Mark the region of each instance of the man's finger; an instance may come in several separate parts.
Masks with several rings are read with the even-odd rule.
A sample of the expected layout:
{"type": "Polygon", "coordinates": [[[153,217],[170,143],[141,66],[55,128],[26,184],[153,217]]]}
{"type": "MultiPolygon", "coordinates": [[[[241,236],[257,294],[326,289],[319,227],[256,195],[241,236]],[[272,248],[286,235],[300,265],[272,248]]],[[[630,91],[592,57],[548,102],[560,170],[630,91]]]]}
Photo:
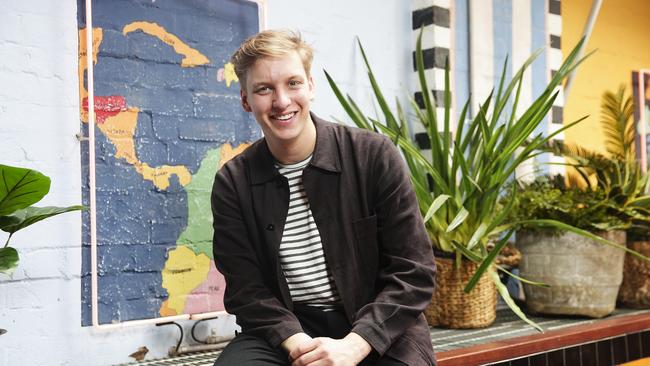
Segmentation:
{"type": "Polygon", "coordinates": [[[307,353],[317,348],[320,343],[321,342],[314,339],[311,339],[311,340],[301,343],[289,354],[289,358],[291,362],[292,361],[296,360],[306,353],[307,353]]]}
{"type": "Polygon", "coordinates": [[[322,363],[326,357],[326,353],[322,349],[317,347],[317,348],[302,354],[300,357],[292,362],[292,366],[316,366],[322,363]]]}

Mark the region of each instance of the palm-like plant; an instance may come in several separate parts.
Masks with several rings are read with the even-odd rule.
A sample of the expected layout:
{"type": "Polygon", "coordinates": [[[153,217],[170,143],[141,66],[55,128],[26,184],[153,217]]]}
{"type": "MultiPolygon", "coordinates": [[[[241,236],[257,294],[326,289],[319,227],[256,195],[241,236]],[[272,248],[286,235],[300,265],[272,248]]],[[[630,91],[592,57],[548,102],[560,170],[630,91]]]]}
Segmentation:
{"type": "Polygon", "coordinates": [[[601,126],[605,134],[605,147],[610,156],[616,159],[631,163],[635,161],[635,124],[632,118],[634,107],[632,96],[625,96],[625,85],[621,85],[616,93],[607,90],[602,96],[601,111],[601,126]]]}
{"type": "Polygon", "coordinates": [[[573,185],[584,185],[593,190],[601,190],[606,194],[603,204],[608,206],[624,224],[623,229],[640,229],[646,231],[650,226],[650,197],[646,194],[650,181],[648,175],[644,174],[635,156],[635,125],[632,117],[634,108],[632,97],[625,95],[625,86],[621,85],[616,93],[607,91],[602,95],[601,112],[601,126],[605,134],[605,146],[608,156],[572,144],[552,143],[548,145],[548,149],[556,154],[560,154],[568,158],[573,162],[567,165],[574,167],[580,178],[573,185]]]}
{"type": "MultiPolygon", "coordinates": [[[[472,118],[468,116],[469,100],[463,106],[456,129],[452,130],[449,67],[447,62],[445,77],[444,105],[444,119],[439,121],[425,76],[420,32],[416,47],[416,63],[424,105],[423,111],[414,100],[410,100],[413,114],[426,129],[432,152],[429,158],[412,142],[407,115],[398,100],[395,114],[390,108],[377,83],[361,43],[359,44],[373,91],[383,115],[382,121],[365,116],[351,97],[344,95],[326,71],[326,76],[336,96],[352,120],[358,127],[382,132],[391,138],[401,150],[408,166],[424,220],[435,249],[455,254],[457,265],[463,257],[482,264],[464,290],[470,292],[483,274],[487,271],[503,298],[520,317],[532,324],[514,303],[492,268],[495,257],[515,230],[514,226],[506,222],[512,204],[499,205],[500,199],[506,194],[505,189],[519,164],[540,154],[540,150],[552,137],[580,121],[570,123],[549,136],[534,133],[538,126],[543,123],[558,93],[557,89],[564,78],[582,62],[577,53],[583,42],[578,44],[552,78],[543,93],[520,115],[517,111],[524,71],[543,50],[538,50],[525,62],[507,84],[504,65],[498,88],[492,92],[472,118]],[[493,249],[488,251],[488,243],[492,240],[498,240],[493,249]]],[[[555,224],[549,220],[543,224],[555,224]]]]}

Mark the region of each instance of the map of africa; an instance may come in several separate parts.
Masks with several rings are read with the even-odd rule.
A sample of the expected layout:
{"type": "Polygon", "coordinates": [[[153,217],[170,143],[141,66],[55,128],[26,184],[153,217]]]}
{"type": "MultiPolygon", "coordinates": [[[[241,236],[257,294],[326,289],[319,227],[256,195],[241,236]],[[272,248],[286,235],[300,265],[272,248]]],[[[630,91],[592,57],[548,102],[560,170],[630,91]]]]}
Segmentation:
{"type": "MultiPolygon", "coordinates": [[[[230,55],[245,38],[258,31],[258,9],[254,2],[242,0],[165,1],[125,0],[94,0],[93,5],[93,49],[87,53],[84,1],[78,1],[79,17],[79,100],[82,131],[88,136],[88,99],[86,57],[93,57],[94,68],[95,151],[98,259],[98,307],[100,324],[224,310],[223,304],[224,278],[215,268],[212,250],[212,221],[210,197],[214,176],[219,167],[244,149],[261,135],[256,123],[239,105],[239,84],[232,65],[228,62],[230,55]]],[[[90,237],[89,215],[85,212],[83,230],[82,301],[82,325],[91,325],[90,237]]],[[[82,145],[83,201],[87,205],[89,201],[88,143],[82,145]]]]}

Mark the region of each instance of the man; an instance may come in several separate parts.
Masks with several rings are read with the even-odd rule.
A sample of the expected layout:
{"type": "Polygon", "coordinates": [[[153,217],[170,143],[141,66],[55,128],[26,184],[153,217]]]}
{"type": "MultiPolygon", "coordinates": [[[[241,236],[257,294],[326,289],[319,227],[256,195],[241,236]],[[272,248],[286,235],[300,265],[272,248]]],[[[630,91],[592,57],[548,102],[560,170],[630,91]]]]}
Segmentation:
{"type": "Polygon", "coordinates": [[[435,365],[428,327],[422,313],[430,301],[434,285],[435,267],[430,243],[422,222],[417,202],[401,157],[390,140],[379,134],[326,122],[309,112],[315,85],[311,75],[312,49],[295,33],[283,31],[264,31],[247,39],[231,58],[241,85],[241,103],[244,110],[253,113],[265,136],[229,162],[217,173],[212,194],[214,225],[214,256],[217,267],[226,279],[225,305],[228,312],[235,315],[242,331],[224,350],[214,365],[435,365]]]}

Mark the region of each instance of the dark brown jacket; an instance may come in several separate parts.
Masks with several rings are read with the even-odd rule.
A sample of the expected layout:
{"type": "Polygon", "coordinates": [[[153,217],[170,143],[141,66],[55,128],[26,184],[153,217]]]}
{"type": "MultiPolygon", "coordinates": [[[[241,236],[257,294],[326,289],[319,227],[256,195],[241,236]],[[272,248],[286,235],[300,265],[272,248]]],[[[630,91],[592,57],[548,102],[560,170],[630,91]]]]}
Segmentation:
{"type": "MultiPolygon", "coordinates": [[[[312,115],[316,128],[317,140],[311,163],[304,169],[303,182],[321,238],[326,259],[333,276],[353,331],[363,337],[380,355],[385,353],[411,366],[435,364],[429,330],[422,312],[430,301],[434,286],[435,266],[431,247],[403,160],[390,140],[384,136],[367,131],[326,122],[312,115]]],[[[279,263],[278,250],[288,209],[289,191],[287,181],[277,170],[265,140],[261,139],[230,161],[217,173],[212,194],[212,207],[214,218],[214,256],[217,267],[226,278],[225,304],[227,312],[236,315],[243,332],[267,339],[274,347],[302,329],[292,310],[293,304],[279,263]]]]}

